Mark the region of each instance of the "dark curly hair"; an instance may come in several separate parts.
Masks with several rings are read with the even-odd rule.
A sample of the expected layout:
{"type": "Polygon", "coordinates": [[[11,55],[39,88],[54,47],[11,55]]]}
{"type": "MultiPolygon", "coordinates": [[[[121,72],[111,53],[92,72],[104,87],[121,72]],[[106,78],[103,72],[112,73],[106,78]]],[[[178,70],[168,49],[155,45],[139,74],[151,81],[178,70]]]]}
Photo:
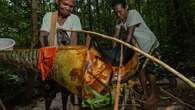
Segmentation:
{"type": "Polygon", "coordinates": [[[112,1],[111,5],[113,9],[116,5],[121,4],[123,8],[125,8],[127,4],[126,0],[112,0],[112,1]]]}

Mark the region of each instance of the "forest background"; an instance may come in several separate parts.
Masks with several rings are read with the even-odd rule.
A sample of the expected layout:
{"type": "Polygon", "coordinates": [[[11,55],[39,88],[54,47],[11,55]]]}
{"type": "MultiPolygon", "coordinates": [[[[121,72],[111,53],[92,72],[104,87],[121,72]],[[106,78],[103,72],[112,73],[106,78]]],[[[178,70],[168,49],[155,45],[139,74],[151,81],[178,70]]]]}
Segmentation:
{"type": "MultiPolygon", "coordinates": [[[[162,60],[185,75],[186,76],[194,76],[195,70],[195,0],[128,0],[129,8],[132,9],[136,9],[140,12],[143,17],[145,21],[158,38],[160,42],[160,49],[162,57],[162,60]]],[[[38,48],[38,38],[41,21],[43,16],[46,12],[55,10],[55,5],[48,0],[0,0],[0,38],[13,38],[16,42],[15,48],[38,48]]],[[[104,34],[108,35],[112,35],[114,27],[115,21],[115,17],[111,9],[111,0],[76,0],[77,4],[75,9],[75,13],[80,17],[83,29],[93,31],[104,34]]],[[[18,69],[21,67],[14,67],[0,63],[0,97],[6,102],[14,101],[18,97],[24,92],[25,87],[20,85],[26,84],[24,79],[26,71],[18,69]],[[11,96],[9,94],[15,94],[11,96]]],[[[35,88],[32,94],[36,95],[38,91],[37,92],[35,88]]],[[[108,40],[102,43],[105,44],[110,42],[108,40]]]]}

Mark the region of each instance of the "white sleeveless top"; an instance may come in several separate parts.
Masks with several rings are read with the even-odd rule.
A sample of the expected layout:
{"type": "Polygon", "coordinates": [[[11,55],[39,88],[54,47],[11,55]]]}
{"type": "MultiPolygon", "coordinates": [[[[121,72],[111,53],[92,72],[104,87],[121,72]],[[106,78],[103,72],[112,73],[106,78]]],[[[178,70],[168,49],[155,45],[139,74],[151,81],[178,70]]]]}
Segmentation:
{"type": "MultiPolygon", "coordinates": [[[[81,25],[79,17],[77,15],[71,14],[71,15],[67,17],[69,18],[67,18],[62,26],[59,25],[57,21],[56,23],[56,29],[60,28],[64,29],[73,30],[81,30],[81,25]]],[[[52,12],[49,12],[45,14],[42,21],[41,29],[39,30],[44,31],[50,32],[51,24],[52,12]]],[[[71,33],[72,32],[67,32],[67,33],[70,38],[71,33]]],[[[55,38],[56,42],[55,40],[55,45],[57,45],[57,41],[55,38]]]]}
{"type": "Polygon", "coordinates": [[[122,25],[125,30],[129,29],[128,28],[128,27],[137,25],[139,26],[135,27],[135,30],[133,34],[136,41],[137,41],[139,48],[145,52],[147,52],[148,53],[152,47],[155,48],[157,48],[159,45],[159,43],[155,35],[154,34],[148,27],[139,13],[135,10],[129,10],[128,12],[128,16],[126,21],[125,23],[121,22],[120,23],[116,25],[116,28],[120,29],[122,25]]]}

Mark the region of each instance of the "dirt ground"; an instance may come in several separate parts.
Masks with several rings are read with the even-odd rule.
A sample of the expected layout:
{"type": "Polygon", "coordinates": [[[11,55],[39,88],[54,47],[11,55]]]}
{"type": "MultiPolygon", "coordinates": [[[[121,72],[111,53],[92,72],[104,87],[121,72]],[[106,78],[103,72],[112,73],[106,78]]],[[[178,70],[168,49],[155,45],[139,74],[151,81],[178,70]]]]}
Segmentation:
{"type": "MultiPolygon", "coordinates": [[[[193,108],[189,108],[185,106],[179,102],[178,103],[175,99],[171,98],[166,101],[162,100],[160,101],[159,106],[157,110],[194,110],[193,108]]],[[[39,98],[34,101],[35,102],[29,105],[24,107],[20,106],[16,106],[15,110],[44,110],[45,108],[45,103],[43,98],[39,98]]],[[[62,110],[62,106],[61,93],[57,93],[56,97],[53,101],[51,105],[50,110],[62,110]]],[[[193,102],[195,98],[195,91],[191,91],[191,93],[187,95],[191,97],[191,99],[184,97],[184,95],[186,95],[187,94],[183,92],[183,97],[180,95],[180,98],[187,103],[188,102],[192,102],[188,104],[194,104],[194,102],[193,102]]],[[[78,108],[76,109],[71,106],[70,100],[69,98],[68,105],[68,110],[78,110],[78,108]]],[[[176,92],[181,93],[183,91],[178,91],[176,92]]],[[[175,92],[177,91],[173,91],[175,92]]],[[[130,108],[129,110],[131,110],[130,108]]]]}
{"type": "MultiPolygon", "coordinates": [[[[16,110],[45,110],[45,102],[43,98],[38,98],[40,99],[36,99],[33,103],[29,105],[24,107],[18,106],[16,106],[16,110]]],[[[62,104],[61,95],[62,94],[58,93],[56,94],[56,98],[53,100],[50,108],[52,109],[50,110],[62,110],[62,104]]]]}

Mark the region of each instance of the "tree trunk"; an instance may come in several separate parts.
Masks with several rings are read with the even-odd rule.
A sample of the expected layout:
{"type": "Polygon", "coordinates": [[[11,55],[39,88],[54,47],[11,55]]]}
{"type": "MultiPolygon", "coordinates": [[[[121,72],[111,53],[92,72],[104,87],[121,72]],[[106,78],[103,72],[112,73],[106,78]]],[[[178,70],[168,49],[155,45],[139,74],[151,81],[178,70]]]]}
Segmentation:
{"type": "Polygon", "coordinates": [[[100,15],[99,4],[99,0],[96,0],[96,13],[97,21],[98,21],[96,25],[97,25],[98,28],[100,28],[100,15]]]}
{"type": "Polygon", "coordinates": [[[32,0],[31,3],[31,9],[32,15],[31,16],[32,20],[31,18],[32,22],[32,39],[31,46],[32,48],[35,47],[36,44],[37,46],[38,42],[38,37],[39,33],[38,26],[38,13],[37,15],[38,7],[38,1],[36,0],[32,0]]]}
{"type": "Polygon", "coordinates": [[[89,27],[91,31],[92,29],[92,18],[91,14],[92,16],[91,7],[91,0],[88,0],[88,7],[89,19],[89,27]]]}

